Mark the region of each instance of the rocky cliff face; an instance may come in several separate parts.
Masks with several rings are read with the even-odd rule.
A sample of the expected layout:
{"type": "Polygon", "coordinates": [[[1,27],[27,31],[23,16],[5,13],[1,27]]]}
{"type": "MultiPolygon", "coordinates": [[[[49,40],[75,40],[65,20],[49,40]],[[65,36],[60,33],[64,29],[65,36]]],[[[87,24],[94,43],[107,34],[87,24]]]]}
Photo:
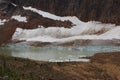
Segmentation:
{"type": "Polygon", "coordinates": [[[113,23],[120,24],[120,0],[6,0],[21,6],[30,6],[46,11],[53,13],[57,15],[64,16],[68,15],[71,16],[75,16],[79,17],[80,20],[87,21],[92,20],[99,21],[107,23],[113,23]]]}
{"type": "Polygon", "coordinates": [[[36,28],[40,25],[41,26],[47,27],[54,26],[63,26],[68,28],[69,27],[73,24],[72,23],[68,21],[64,21],[54,20],[47,18],[44,17],[32,11],[28,10],[24,10],[23,7],[24,6],[31,6],[37,9],[39,9],[45,11],[61,16],[77,16],[80,20],[84,21],[88,21],[92,20],[99,21],[106,23],[114,23],[120,25],[120,0],[0,0],[0,19],[7,19],[8,21],[4,23],[6,24],[1,26],[4,27],[4,30],[1,28],[0,29],[0,43],[6,42],[8,40],[13,36],[11,34],[13,34],[17,26],[18,27],[26,29],[36,28]],[[19,15],[27,17],[27,23],[23,22],[19,22],[15,20],[15,21],[12,19],[10,18],[14,15],[19,15]],[[9,34],[9,32],[6,32],[8,33],[2,31],[7,31],[5,29],[11,28],[10,27],[10,25],[13,30],[12,29],[9,34]],[[6,36],[3,37],[4,33],[6,33],[5,35],[10,36],[8,37],[10,38],[5,38],[6,36]]]}

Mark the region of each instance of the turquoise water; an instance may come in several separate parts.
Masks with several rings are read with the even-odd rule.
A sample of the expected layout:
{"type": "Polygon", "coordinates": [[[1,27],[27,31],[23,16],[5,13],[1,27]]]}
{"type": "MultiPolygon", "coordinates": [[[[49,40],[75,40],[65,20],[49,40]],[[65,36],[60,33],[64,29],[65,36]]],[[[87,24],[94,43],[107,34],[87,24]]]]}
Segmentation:
{"type": "Polygon", "coordinates": [[[75,47],[77,46],[71,47],[55,46],[38,47],[33,47],[25,45],[6,45],[8,46],[1,47],[0,50],[0,54],[10,56],[16,57],[27,58],[35,60],[45,61],[56,62],[72,61],[89,61],[88,59],[84,59],[81,57],[91,56],[95,54],[95,53],[102,52],[111,52],[120,51],[120,46],[112,46],[114,45],[108,46],[79,46],[75,47]]]}

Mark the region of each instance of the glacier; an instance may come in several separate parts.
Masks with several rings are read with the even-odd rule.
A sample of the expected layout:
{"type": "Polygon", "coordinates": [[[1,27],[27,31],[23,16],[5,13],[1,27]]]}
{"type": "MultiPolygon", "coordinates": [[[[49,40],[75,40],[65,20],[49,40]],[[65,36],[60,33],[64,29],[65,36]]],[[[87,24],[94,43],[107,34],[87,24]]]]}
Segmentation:
{"type": "MultiPolygon", "coordinates": [[[[45,26],[39,26],[41,25],[37,26],[40,28],[34,29],[28,29],[30,30],[25,29],[17,28],[15,33],[14,34],[12,38],[14,40],[19,40],[32,41],[49,42],[65,42],[72,41],[78,39],[91,39],[89,40],[96,39],[100,39],[105,40],[110,39],[108,40],[116,39],[120,39],[120,26],[116,26],[115,24],[107,24],[99,22],[94,21],[84,22],[83,22],[80,20],[75,16],[69,16],[63,17],[52,14],[44,11],[40,10],[30,7],[22,7],[26,10],[30,10],[37,13],[42,16],[45,17],[56,20],[67,21],[67,20],[72,22],[73,24],[74,25],[70,28],[64,28],[64,26],[58,27],[53,26],[46,28],[43,27],[45,26]]],[[[27,21],[25,17],[24,20],[21,20],[25,22],[27,21]]],[[[18,19],[17,17],[19,16],[17,16],[12,18],[17,19],[18,19]]]]}

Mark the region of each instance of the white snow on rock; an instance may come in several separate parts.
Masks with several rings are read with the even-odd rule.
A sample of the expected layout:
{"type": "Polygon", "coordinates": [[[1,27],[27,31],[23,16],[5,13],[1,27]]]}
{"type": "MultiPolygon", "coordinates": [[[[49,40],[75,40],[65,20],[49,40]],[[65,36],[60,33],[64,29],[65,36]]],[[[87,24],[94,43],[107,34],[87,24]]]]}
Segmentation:
{"type": "Polygon", "coordinates": [[[10,3],[16,7],[17,5],[13,3],[10,3]]]}
{"type": "Polygon", "coordinates": [[[120,31],[119,33],[120,29],[120,26],[118,26],[114,28],[109,30],[110,31],[107,31],[104,33],[97,35],[99,34],[92,34],[94,35],[87,34],[83,34],[85,35],[79,34],[75,35],[76,33],[73,35],[71,35],[71,31],[72,31],[71,29],[61,28],[52,28],[54,27],[50,28],[41,28],[30,30],[25,30],[18,28],[17,29],[13,37],[13,39],[21,40],[32,41],[48,42],[64,42],[73,41],[79,39],[91,39],[89,40],[94,39],[104,39],[102,40],[106,39],[104,40],[109,39],[120,39],[120,31]],[[59,32],[60,31],[62,32],[59,32]],[[61,37],[58,37],[59,36],[61,37]]]}
{"type": "Polygon", "coordinates": [[[0,18],[0,25],[4,25],[5,21],[6,22],[8,21],[5,19],[1,20],[0,18]]]}
{"type": "MultiPolygon", "coordinates": [[[[107,31],[112,28],[116,26],[113,24],[105,24],[98,22],[92,21],[86,22],[86,23],[81,21],[75,16],[69,16],[63,17],[57,16],[53,14],[40,10],[36,9],[37,8],[27,7],[22,7],[26,10],[30,10],[39,14],[39,15],[43,15],[41,16],[45,17],[55,20],[67,21],[68,20],[72,22],[73,23],[73,27],[70,29],[66,29],[68,30],[66,31],[70,33],[70,35],[76,35],[85,34],[89,34],[100,33],[102,31],[107,31]]],[[[65,32],[62,32],[67,30],[63,30],[63,28],[59,28],[59,31],[57,27],[57,30],[54,28],[55,29],[52,28],[48,28],[52,30],[52,31],[55,30],[60,32],[63,33],[65,32]]],[[[60,34],[59,32],[58,34],[60,34]]]]}
{"type": "MultiPolygon", "coordinates": [[[[33,41],[38,40],[36,41],[41,40],[40,38],[42,38],[42,42],[43,41],[43,37],[46,36],[50,38],[51,37],[57,39],[62,39],[70,37],[80,36],[81,39],[85,39],[83,38],[88,39],[86,38],[91,39],[91,37],[89,36],[93,35],[97,36],[99,32],[99,34],[101,34],[107,31],[108,31],[114,27],[115,27],[115,25],[109,24],[104,24],[96,22],[91,21],[89,22],[83,23],[76,26],[71,27],[73,28],[56,27],[51,27],[47,28],[41,27],[39,25],[39,28],[30,30],[23,30],[19,28],[18,28],[13,36],[13,39],[28,40],[35,40],[33,41]]],[[[46,40],[46,37],[45,38],[46,40]]]]}
{"type": "Polygon", "coordinates": [[[25,17],[20,16],[22,15],[14,15],[16,16],[12,16],[11,19],[14,19],[20,22],[27,22],[27,18],[25,17]]]}
{"type": "Polygon", "coordinates": [[[120,26],[118,26],[108,31],[101,35],[100,36],[101,38],[112,39],[120,39],[120,26]]]}
{"type": "Polygon", "coordinates": [[[73,27],[69,28],[59,27],[52,27],[46,28],[39,26],[38,27],[40,28],[29,30],[25,30],[18,28],[17,29],[14,35],[13,36],[13,40],[15,39],[20,40],[33,41],[50,42],[66,42],[75,40],[80,39],[120,39],[120,26],[116,26],[115,24],[107,24],[99,22],[94,21],[84,22],[80,21],[77,17],[73,16],[72,18],[71,16],[63,17],[57,16],[53,14],[40,10],[30,7],[22,7],[26,10],[30,10],[34,12],[38,13],[38,14],[51,19],[64,21],[68,20],[72,22],[74,24],[73,27]]]}
{"type": "Polygon", "coordinates": [[[22,7],[26,10],[30,10],[37,13],[42,16],[48,18],[55,20],[65,21],[69,20],[70,21],[74,24],[78,24],[82,23],[76,16],[72,16],[71,18],[71,16],[63,17],[57,16],[53,14],[40,10],[36,9],[37,8],[27,7],[22,7]]]}

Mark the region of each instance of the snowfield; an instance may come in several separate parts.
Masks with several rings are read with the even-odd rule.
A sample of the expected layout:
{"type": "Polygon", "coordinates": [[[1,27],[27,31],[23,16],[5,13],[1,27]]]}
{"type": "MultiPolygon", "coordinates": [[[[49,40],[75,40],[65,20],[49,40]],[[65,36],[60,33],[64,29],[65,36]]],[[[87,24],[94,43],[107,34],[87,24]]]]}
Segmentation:
{"type": "MultiPolygon", "coordinates": [[[[63,17],[57,16],[53,14],[40,10],[34,9],[36,8],[28,7],[22,7],[26,10],[30,10],[37,13],[42,16],[45,17],[56,20],[66,21],[67,20],[71,21],[74,25],[72,28],[65,28],[61,26],[62,27],[52,27],[52,26],[48,28],[40,27],[36,29],[29,30],[25,30],[18,28],[17,29],[12,39],[31,41],[50,42],[63,42],[72,41],[78,39],[104,39],[102,40],[111,39],[120,39],[120,26],[116,26],[115,24],[106,24],[99,22],[94,21],[84,22],[80,21],[77,17],[73,16],[74,17],[69,16],[63,17]]],[[[24,21],[26,22],[26,18],[25,17],[21,19],[20,18],[18,19],[18,17],[21,17],[19,16],[14,16],[13,18],[19,20],[24,21]]]]}

